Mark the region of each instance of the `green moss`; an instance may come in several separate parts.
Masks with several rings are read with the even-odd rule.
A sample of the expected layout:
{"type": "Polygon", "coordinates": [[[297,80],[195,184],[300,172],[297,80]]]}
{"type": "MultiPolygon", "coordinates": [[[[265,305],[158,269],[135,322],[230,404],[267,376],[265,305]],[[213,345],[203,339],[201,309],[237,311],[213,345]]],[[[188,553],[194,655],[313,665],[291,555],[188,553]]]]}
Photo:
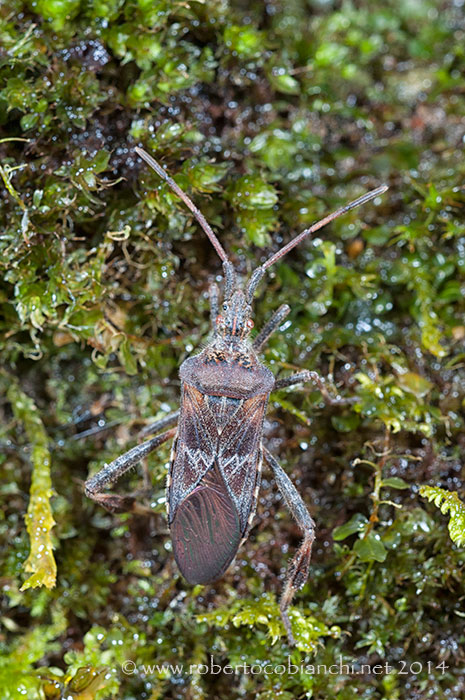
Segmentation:
{"type": "Polygon", "coordinates": [[[439,507],[442,513],[446,514],[450,512],[450,518],[448,527],[451,538],[456,544],[463,545],[465,541],[465,506],[458,496],[456,492],[450,492],[441,488],[424,485],[420,487],[420,494],[428,498],[429,501],[434,501],[435,505],[439,507]]]}
{"type": "Polygon", "coordinates": [[[48,447],[48,438],[36,406],[30,398],[20,390],[15,380],[10,386],[7,393],[7,397],[11,404],[15,418],[24,424],[25,434],[31,450],[32,475],[30,491],[30,498],[26,518],[26,526],[30,540],[30,553],[24,565],[25,571],[33,574],[24,583],[21,590],[43,586],[51,589],[55,586],[57,569],[53,553],[53,545],[51,535],[51,531],[55,523],[50,502],[52,494],[51,469],[51,459],[48,447]]]}
{"type": "MultiPolygon", "coordinates": [[[[463,9],[451,2],[315,3],[172,2],[167,0],[13,1],[0,6],[0,443],[0,574],[4,592],[1,605],[0,684],[4,698],[103,700],[107,698],[348,698],[457,697],[463,696],[463,530],[465,369],[465,255],[463,129],[463,9]],[[316,387],[292,388],[272,394],[264,438],[298,487],[318,526],[309,580],[290,608],[297,648],[288,647],[277,604],[286,565],[301,537],[265,472],[256,521],[232,568],[215,585],[189,587],[174,567],[164,513],[164,481],[170,445],[148,459],[152,516],[110,515],[84,497],[83,480],[135,443],[140,429],[178,407],[180,363],[204,343],[209,331],[208,286],[222,274],[220,262],[180,200],[134,155],[135,144],[150,150],[201,208],[244,277],[266,256],[326,213],[385,181],[391,188],[381,199],[346,214],[271,268],[256,297],[255,324],[258,329],[281,303],[292,306],[289,318],[269,342],[264,359],[276,375],[307,367],[328,377],[329,393],[352,399],[346,406],[327,408],[316,387]],[[340,662],[355,663],[357,673],[317,671],[340,662]],[[360,671],[360,664],[387,663],[393,668],[380,674],[360,671]],[[212,670],[211,664],[242,666],[235,677],[212,670]]],[[[136,469],[115,488],[122,493],[141,489],[142,469],[136,469]]]]}

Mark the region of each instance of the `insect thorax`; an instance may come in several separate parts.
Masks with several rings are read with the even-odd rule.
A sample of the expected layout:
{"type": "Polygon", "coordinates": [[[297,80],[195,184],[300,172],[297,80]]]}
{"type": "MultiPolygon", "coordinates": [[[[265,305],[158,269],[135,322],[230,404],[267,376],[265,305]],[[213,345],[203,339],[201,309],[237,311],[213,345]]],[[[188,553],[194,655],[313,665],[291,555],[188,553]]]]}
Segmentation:
{"type": "Polygon", "coordinates": [[[227,343],[222,339],[215,339],[199,354],[185,360],[180,369],[180,379],[193,385],[204,394],[244,399],[260,394],[268,394],[272,391],[275,381],[273,374],[270,370],[260,363],[249,342],[227,343]]]}

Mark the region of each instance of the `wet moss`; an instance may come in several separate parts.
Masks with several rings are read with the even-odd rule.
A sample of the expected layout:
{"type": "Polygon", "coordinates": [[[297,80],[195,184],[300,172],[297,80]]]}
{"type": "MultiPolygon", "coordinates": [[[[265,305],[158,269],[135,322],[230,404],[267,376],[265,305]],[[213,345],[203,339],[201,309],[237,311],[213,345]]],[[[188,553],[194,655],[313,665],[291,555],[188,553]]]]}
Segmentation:
{"type": "MultiPolygon", "coordinates": [[[[0,372],[1,578],[0,686],[5,699],[177,698],[460,698],[464,693],[463,576],[465,353],[464,95],[463,9],[459,3],[417,3],[219,2],[14,0],[0,7],[0,372]],[[273,267],[258,292],[254,321],[259,329],[279,304],[288,303],[292,312],[266,347],[265,360],[277,376],[305,367],[327,376],[330,393],[353,399],[346,407],[326,407],[316,387],[294,387],[273,393],[264,438],[296,484],[318,525],[309,581],[295,599],[291,615],[297,648],[288,647],[277,604],[287,562],[301,538],[266,472],[251,536],[222,580],[211,586],[188,587],[175,569],[164,514],[164,482],[169,445],[148,459],[152,516],[111,515],[83,497],[85,478],[136,442],[138,430],[178,406],[178,366],[209,336],[208,285],[221,277],[221,264],[183,204],[134,154],[136,144],[152,152],[199,205],[244,278],[266,256],[318,218],[384,181],[391,187],[386,195],[332,223],[273,267]]],[[[122,479],[120,493],[141,488],[142,468],[122,479]]]]}

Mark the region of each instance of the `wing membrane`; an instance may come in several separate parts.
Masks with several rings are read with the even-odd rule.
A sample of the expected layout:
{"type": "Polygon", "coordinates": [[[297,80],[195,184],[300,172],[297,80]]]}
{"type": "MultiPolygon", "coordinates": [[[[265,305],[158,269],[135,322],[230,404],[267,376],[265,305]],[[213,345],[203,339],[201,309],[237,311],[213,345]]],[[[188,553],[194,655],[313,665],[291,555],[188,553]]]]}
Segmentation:
{"type": "Polygon", "coordinates": [[[180,571],[189,583],[194,584],[211,582],[221,577],[235,556],[241,540],[241,529],[237,511],[216,465],[202,480],[200,484],[179,506],[171,526],[174,555],[180,571]]]}

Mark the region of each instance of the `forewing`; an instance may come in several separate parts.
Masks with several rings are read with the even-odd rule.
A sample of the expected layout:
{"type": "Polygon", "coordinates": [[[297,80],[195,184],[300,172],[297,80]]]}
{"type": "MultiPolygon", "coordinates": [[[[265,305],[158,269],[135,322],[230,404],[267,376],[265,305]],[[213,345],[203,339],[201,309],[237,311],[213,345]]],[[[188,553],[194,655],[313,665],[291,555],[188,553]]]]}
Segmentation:
{"type": "Polygon", "coordinates": [[[208,470],[212,467],[216,457],[217,439],[217,430],[205,396],[191,385],[185,384],[183,388],[182,409],[179,425],[179,432],[175,450],[172,459],[170,474],[171,483],[169,493],[169,503],[170,521],[173,517],[180,502],[186,498],[199,483],[208,470]]]}
{"type": "Polygon", "coordinates": [[[207,583],[221,577],[233,559],[247,528],[250,515],[256,501],[254,491],[258,485],[259,446],[268,395],[256,396],[246,400],[229,397],[206,396],[190,385],[184,383],[183,404],[178,437],[170,469],[169,506],[169,518],[174,554],[181,573],[191,583],[207,583]]]}
{"type": "Polygon", "coordinates": [[[219,468],[229,489],[240,516],[241,528],[245,530],[253,501],[253,494],[257,481],[257,476],[259,457],[259,447],[263,426],[263,422],[267,401],[267,395],[258,395],[242,402],[241,410],[236,413],[234,417],[226,426],[221,435],[218,450],[219,468]]]}

